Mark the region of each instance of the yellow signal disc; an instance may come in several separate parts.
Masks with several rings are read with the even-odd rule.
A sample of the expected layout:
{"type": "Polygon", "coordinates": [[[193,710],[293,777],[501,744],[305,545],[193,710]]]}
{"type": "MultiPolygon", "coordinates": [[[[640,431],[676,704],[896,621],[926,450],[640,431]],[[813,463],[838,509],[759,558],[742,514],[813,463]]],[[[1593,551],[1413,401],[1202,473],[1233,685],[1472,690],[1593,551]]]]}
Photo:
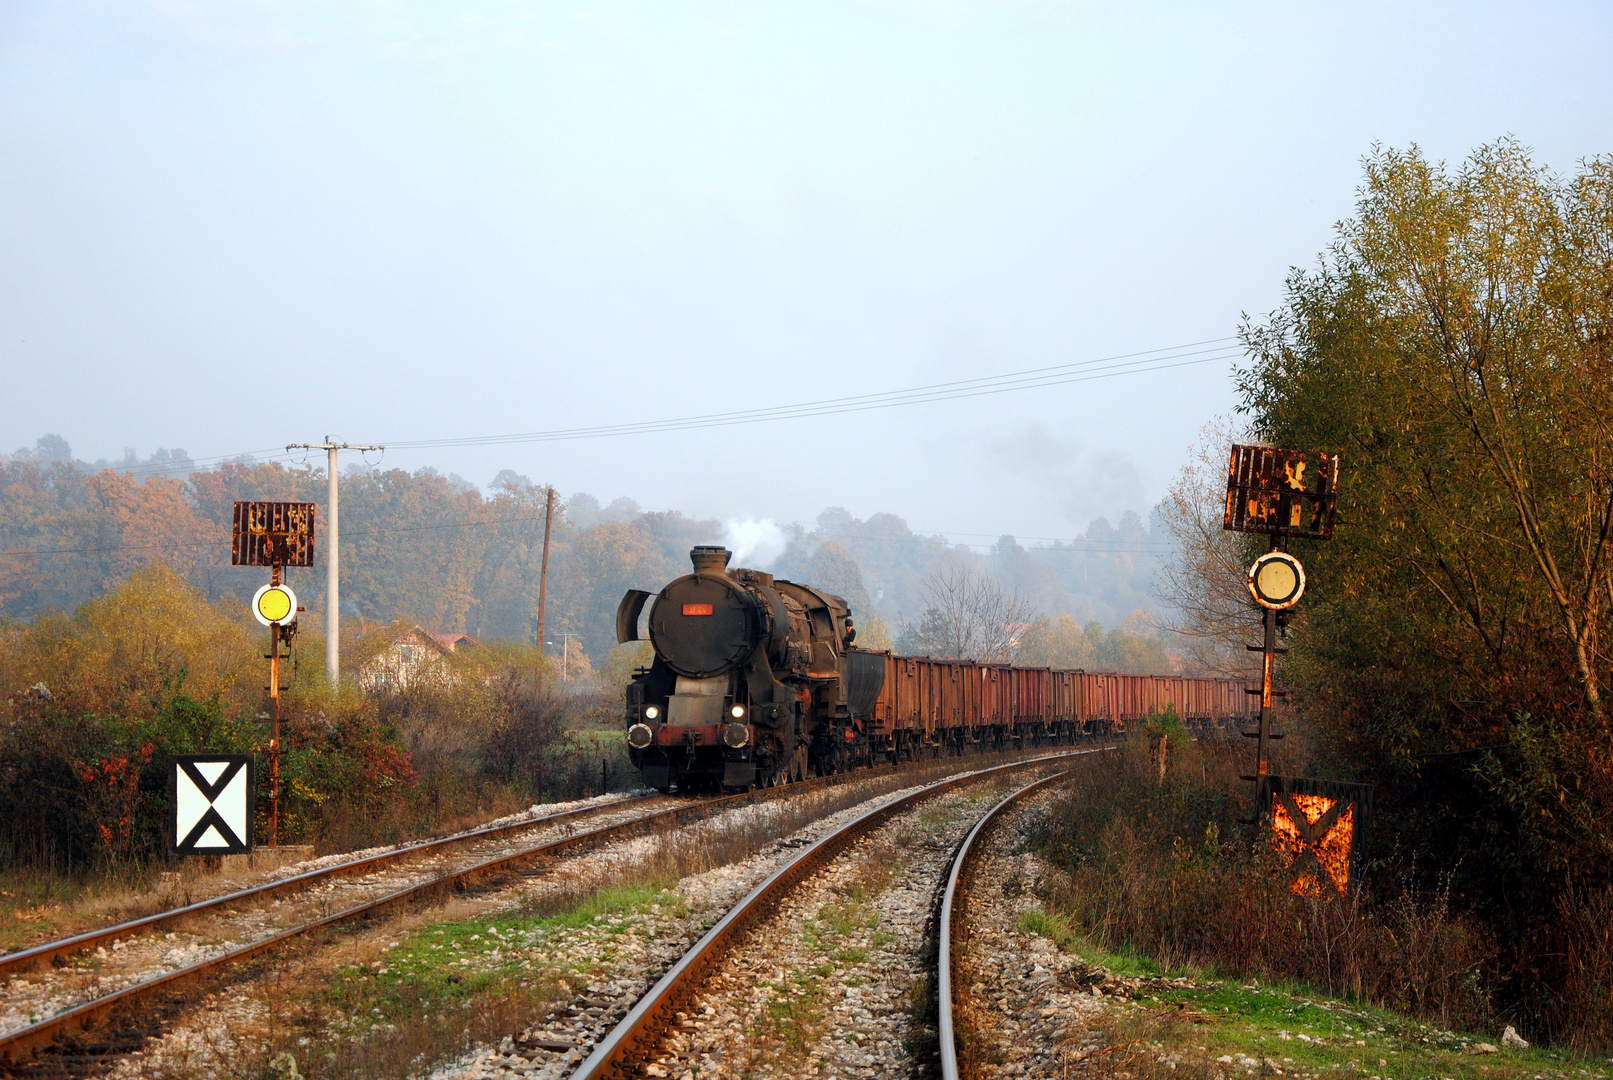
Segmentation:
{"type": "Polygon", "coordinates": [[[1291,555],[1281,552],[1272,552],[1258,558],[1248,573],[1248,586],[1255,600],[1264,607],[1281,610],[1291,607],[1302,597],[1305,586],[1304,570],[1299,561],[1291,555]]]}
{"type": "Polygon", "coordinates": [[[1291,595],[1297,582],[1297,576],[1291,566],[1281,562],[1274,561],[1262,566],[1257,581],[1257,590],[1264,596],[1269,598],[1286,597],[1291,595]]]}
{"type": "Polygon", "coordinates": [[[270,622],[283,622],[291,612],[292,608],[289,597],[283,589],[274,588],[265,592],[259,597],[258,608],[260,614],[270,622]]]}
{"type": "Polygon", "coordinates": [[[283,624],[294,621],[297,608],[296,595],[286,586],[265,585],[257,591],[253,599],[252,608],[255,618],[264,625],[283,624]]]}

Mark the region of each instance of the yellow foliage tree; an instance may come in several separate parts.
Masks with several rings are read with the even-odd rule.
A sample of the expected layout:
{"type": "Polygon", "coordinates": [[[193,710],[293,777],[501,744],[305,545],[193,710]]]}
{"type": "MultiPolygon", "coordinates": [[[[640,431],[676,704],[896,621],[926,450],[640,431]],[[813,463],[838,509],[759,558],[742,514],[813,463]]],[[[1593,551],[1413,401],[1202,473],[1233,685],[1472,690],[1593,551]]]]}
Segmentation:
{"type": "Polygon", "coordinates": [[[1040,616],[1033,620],[1027,630],[1020,636],[1017,662],[1027,666],[1047,667],[1065,669],[1087,669],[1094,665],[1096,650],[1088,636],[1074,617],[1068,614],[1061,614],[1053,617],[1040,616]]]}
{"type": "Polygon", "coordinates": [[[0,686],[7,694],[43,683],[62,708],[76,712],[133,717],[150,716],[161,708],[161,697],[180,691],[202,701],[215,695],[232,700],[256,693],[256,683],[249,675],[255,652],[253,635],[245,623],[211,604],[169,566],[159,564],[138,569],[111,591],[87,603],[71,616],[47,615],[28,627],[14,627],[0,656],[0,686]]]}

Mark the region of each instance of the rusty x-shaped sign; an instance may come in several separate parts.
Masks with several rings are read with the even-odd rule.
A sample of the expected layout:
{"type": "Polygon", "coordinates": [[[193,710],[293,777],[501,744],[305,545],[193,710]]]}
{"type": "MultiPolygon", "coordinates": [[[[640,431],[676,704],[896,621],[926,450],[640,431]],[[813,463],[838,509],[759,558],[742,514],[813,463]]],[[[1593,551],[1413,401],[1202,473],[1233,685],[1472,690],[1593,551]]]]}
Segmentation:
{"type": "Polygon", "coordinates": [[[1274,796],[1274,809],[1280,808],[1294,825],[1300,840],[1299,851],[1290,867],[1291,880],[1298,880],[1306,871],[1312,871],[1318,883],[1324,879],[1331,882],[1341,896],[1348,891],[1348,877],[1349,841],[1346,842],[1345,861],[1345,882],[1341,885],[1336,874],[1321,860],[1317,848],[1354,804],[1343,798],[1330,799],[1331,805],[1313,824],[1297,804],[1292,792],[1276,792],[1274,796]]]}

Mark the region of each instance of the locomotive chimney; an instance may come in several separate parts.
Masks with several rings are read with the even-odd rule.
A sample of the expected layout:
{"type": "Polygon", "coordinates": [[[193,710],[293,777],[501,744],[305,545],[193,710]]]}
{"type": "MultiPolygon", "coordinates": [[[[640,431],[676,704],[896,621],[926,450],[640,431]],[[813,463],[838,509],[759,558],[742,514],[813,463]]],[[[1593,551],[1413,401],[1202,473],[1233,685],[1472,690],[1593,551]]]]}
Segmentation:
{"type": "Polygon", "coordinates": [[[701,545],[693,548],[690,553],[694,574],[724,575],[732,553],[724,547],[701,545]]]}

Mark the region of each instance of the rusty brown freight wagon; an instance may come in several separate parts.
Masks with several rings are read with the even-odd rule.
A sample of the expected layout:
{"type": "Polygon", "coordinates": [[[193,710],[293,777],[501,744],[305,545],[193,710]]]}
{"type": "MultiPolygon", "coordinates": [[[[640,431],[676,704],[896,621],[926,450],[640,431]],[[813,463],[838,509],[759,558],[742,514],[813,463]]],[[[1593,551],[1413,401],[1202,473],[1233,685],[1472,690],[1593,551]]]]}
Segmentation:
{"type": "Polygon", "coordinates": [[[1172,707],[1192,726],[1216,725],[1249,712],[1242,682],[1235,680],[1018,667],[877,653],[886,670],[882,690],[870,709],[868,732],[875,752],[901,759],[982,743],[996,746],[1035,745],[1122,733],[1152,712],[1172,707]]]}

